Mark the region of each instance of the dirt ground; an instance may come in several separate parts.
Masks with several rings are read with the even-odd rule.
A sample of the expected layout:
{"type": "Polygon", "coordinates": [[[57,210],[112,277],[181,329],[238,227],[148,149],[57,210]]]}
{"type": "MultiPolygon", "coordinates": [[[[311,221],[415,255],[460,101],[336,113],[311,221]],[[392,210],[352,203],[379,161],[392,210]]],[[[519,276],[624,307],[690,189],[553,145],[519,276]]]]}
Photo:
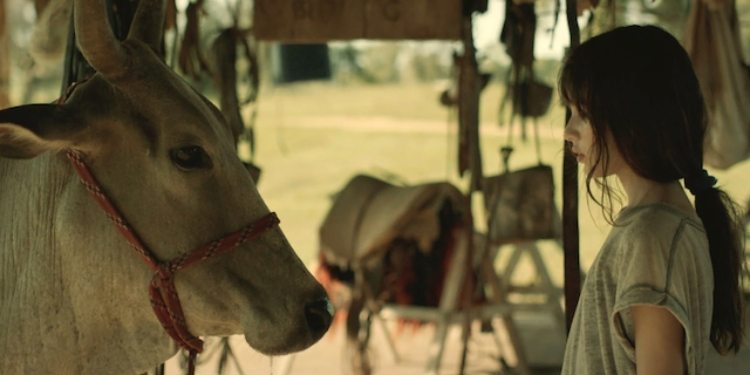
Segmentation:
{"type": "MultiPolygon", "coordinates": [[[[238,361],[229,360],[224,375],[347,375],[351,374],[342,329],[335,329],[311,348],[292,356],[270,358],[255,352],[247,346],[242,336],[233,336],[230,341],[238,361]]],[[[416,331],[402,333],[394,338],[398,360],[393,355],[382,331],[376,328],[373,332],[371,351],[375,375],[415,375],[424,374],[429,355],[429,350],[434,334],[434,327],[426,326],[416,331]]],[[[564,339],[551,318],[540,313],[520,313],[516,318],[533,375],[558,375],[564,349],[564,339]]],[[[475,324],[469,344],[465,371],[466,375],[518,374],[513,368],[505,366],[501,358],[512,359],[512,352],[502,350],[495,342],[491,334],[483,333],[475,324]]],[[[737,356],[721,357],[714,352],[710,353],[705,374],[716,375],[731,375],[750,374],[750,347],[746,344],[737,356]]],[[[461,327],[455,326],[449,332],[446,348],[439,375],[453,375],[459,373],[462,352],[461,327]]],[[[197,375],[217,375],[218,354],[210,355],[197,369],[197,375]]],[[[175,359],[167,364],[166,375],[182,374],[175,359]]],[[[390,323],[391,335],[395,330],[395,324],[390,323]]]]}

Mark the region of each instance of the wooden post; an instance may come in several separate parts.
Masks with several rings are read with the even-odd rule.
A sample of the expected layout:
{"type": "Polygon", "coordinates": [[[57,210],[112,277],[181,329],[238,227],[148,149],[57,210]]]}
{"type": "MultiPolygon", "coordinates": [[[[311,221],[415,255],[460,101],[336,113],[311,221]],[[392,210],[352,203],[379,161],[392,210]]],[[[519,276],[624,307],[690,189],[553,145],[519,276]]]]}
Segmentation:
{"type": "Polygon", "coordinates": [[[478,287],[473,276],[475,271],[473,267],[474,251],[474,224],[472,208],[472,201],[474,193],[482,190],[481,184],[483,177],[479,129],[480,97],[481,89],[479,83],[478,64],[476,58],[476,51],[473,34],[473,16],[475,3],[471,2],[464,10],[461,33],[463,45],[463,55],[460,61],[459,72],[459,171],[461,175],[468,170],[470,180],[466,200],[468,216],[467,253],[466,271],[462,291],[463,295],[461,306],[464,310],[464,318],[462,330],[462,351],[459,371],[459,375],[464,375],[468,351],[468,343],[471,333],[471,325],[474,318],[472,314],[472,305],[475,300],[475,293],[478,287]]]}
{"type": "Polygon", "coordinates": [[[10,51],[10,46],[7,29],[6,4],[5,0],[0,0],[0,108],[7,108],[10,104],[9,95],[10,87],[9,83],[10,73],[10,61],[9,57],[10,51]]]}
{"type": "MultiPolygon", "coordinates": [[[[563,221],[564,275],[566,326],[566,331],[569,333],[580,294],[581,284],[581,279],[579,253],[578,192],[578,168],[576,159],[569,152],[565,152],[563,162],[563,221]]],[[[567,53],[571,52],[580,44],[580,33],[577,21],[577,0],[566,0],[566,12],[568,25],[570,33],[570,46],[567,53]]],[[[569,108],[566,112],[566,124],[571,115],[569,108]]]]}

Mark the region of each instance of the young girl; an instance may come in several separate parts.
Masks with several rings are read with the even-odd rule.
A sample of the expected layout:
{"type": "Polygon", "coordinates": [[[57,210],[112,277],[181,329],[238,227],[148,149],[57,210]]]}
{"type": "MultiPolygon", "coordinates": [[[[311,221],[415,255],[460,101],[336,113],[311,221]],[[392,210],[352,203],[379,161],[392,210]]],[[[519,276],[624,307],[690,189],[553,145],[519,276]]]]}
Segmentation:
{"type": "Polygon", "coordinates": [[[560,94],[573,113],[564,132],[569,149],[585,169],[588,196],[605,210],[613,226],[586,278],[567,344],[562,374],[702,374],[710,344],[722,354],[739,350],[743,337],[742,293],[740,283],[742,265],[741,236],[737,211],[728,196],[715,186],[717,181],[703,169],[702,155],[706,121],[701,91],[689,58],[676,39],[661,29],[651,26],[630,26],[616,29],[592,38],[573,51],[565,63],[560,78],[560,94]],[[612,215],[613,203],[623,200],[609,185],[607,176],[616,176],[624,192],[625,207],[616,215],[612,215]],[[694,207],[680,184],[681,179],[694,198],[694,207]],[[595,194],[591,186],[592,180],[599,188],[595,194]]]}

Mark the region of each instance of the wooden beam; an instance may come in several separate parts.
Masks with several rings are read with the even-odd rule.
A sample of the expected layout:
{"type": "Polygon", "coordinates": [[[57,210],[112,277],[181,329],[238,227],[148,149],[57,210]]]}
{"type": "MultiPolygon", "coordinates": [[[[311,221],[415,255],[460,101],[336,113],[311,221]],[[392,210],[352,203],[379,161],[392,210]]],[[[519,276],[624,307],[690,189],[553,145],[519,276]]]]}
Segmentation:
{"type": "Polygon", "coordinates": [[[253,12],[253,33],[257,39],[300,43],[358,39],[440,39],[461,40],[462,0],[297,0],[289,1],[267,0],[256,0],[253,12]]]}
{"type": "MultiPolygon", "coordinates": [[[[576,159],[569,152],[565,152],[563,162],[563,206],[562,213],[564,260],[564,281],[565,297],[566,331],[569,333],[580,295],[581,282],[579,243],[578,196],[578,168],[576,159]]],[[[580,33],[577,18],[577,0],[566,0],[566,13],[568,26],[570,33],[570,46],[567,52],[571,53],[580,43],[580,33]]],[[[571,115],[569,108],[566,112],[566,124],[571,115]]]]}

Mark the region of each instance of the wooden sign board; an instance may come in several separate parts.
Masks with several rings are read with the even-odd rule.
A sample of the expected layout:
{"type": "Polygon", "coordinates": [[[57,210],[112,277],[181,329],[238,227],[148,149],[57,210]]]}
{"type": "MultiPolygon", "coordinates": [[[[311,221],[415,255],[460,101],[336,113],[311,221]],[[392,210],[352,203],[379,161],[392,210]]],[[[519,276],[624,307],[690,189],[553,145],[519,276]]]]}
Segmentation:
{"type": "Polygon", "coordinates": [[[457,40],[461,38],[462,0],[255,0],[253,28],[254,35],[259,39],[298,43],[311,42],[323,42],[333,40],[369,39],[440,39],[457,40]]]}

